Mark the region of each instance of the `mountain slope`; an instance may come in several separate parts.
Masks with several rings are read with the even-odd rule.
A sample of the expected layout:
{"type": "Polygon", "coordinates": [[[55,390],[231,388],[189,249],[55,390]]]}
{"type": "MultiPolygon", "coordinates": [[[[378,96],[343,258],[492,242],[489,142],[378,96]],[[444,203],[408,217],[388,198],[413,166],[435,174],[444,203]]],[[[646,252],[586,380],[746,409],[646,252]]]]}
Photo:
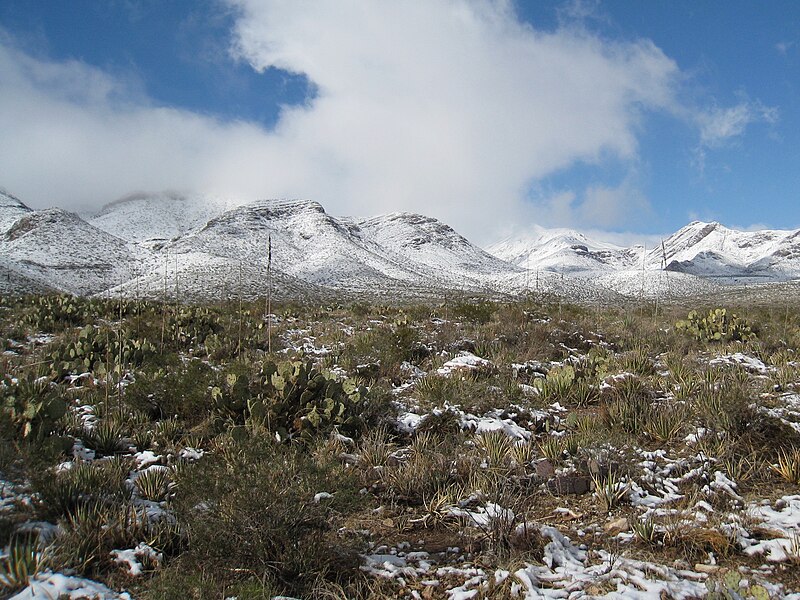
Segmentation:
{"type": "Polygon", "coordinates": [[[176,241],[169,249],[178,253],[200,253],[250,265],[266,265],[268,258],[268,238],[272,237],[272,267],[278,271],[316,285],[359,289],[386,280],[414,281],[416,277],[412,271],[396,263],[386,256],[379,245],[364,237],[359,228],[346,221],[340,221],[328,215],[319,203],[308,201],[265,200],[234,208],[211,220],[203,228],[176,241]]]}
{"type": "Polygon", "coordinates": [[[391,258],[426,277],[457,284],[472,283],[479,285],[486,285],[501,275],[517,273],[521,270],[475,246],[447,225],[433,218],[411,213],[392,213],[385,215],[355,221],[364,235],[382,247],[391,258]]]}
{"type": "Polygon", "coordinates": [[[91,225],[76,215],[56,208],[39,211],[33,211],[18,219],[0,240],[0,254],[8,268],[34,281],[46,282],[47,287],[79,294],[93,294],[106,289],[115,283],[128,280],[147,267],[149,253],[91,225]]]}
{"type": "Polygon", "coordinates": [[[716,222],[707,223],[694,221],[664,240],[664,248],[653,249],[648,255],[647,262],[650,267],[661,264],[665,255],[668,270],[708,277],[759,277],[771,279],[787,279],[800,277],[800,230],[774,230],[742,231],[730,229],[716,222]]]}
{"type": "Polygon", "coordinates": [[[32,210],[24,204],[17,198],[4,190],[0,189],[0,235],[4,234],[20,218],[32,212],[32,210]]]}
{"type": "Polygon", "coordinates": [[[261,200],[247,204],[174,194],[132,195],[106,206],[88,222],[62,209],[32,210],[10,194],[1,193],[0,202],[0,292],[64,291],[79,294],[118,293],[197,300],[263,295],[270,289],[276,299],[367,297],[371,299],[440,298],[449,291],[497,296],[534,292],[559,294],[576,300],[614,302],[624,297],[668,297],[718,293],[723,284],[755,281],[779,281],[800,278],[800,231],[737,232],[715,223],[692,223],[665,239],[663,245],[644,254],[642,246],[626,248],[593,240],[576,231],[535,228],[527,239],[506,239],[484,252],[439,220],[412,213],[395,213],[367,218],[332,217],[316,202],[300,200],[261,200]]]}
{"type": "Polygon", "coordinates": [[[235,205],[234,201],[227,201],[217,198],[189,196],[168,192],[157,194],[133,194],[106,205],[95,215],[88,219],[90,223],[100,229],[131,242],[144,243],[149,246],[155,246],[172,240],[204,226],[207,222],[235,205]]]}

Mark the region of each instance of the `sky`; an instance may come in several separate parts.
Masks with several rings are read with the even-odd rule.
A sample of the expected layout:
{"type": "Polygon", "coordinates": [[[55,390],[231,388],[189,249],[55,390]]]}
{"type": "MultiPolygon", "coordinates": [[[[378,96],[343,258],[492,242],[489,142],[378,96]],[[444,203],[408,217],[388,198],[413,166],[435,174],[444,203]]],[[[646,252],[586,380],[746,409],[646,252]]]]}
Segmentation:
{"type": "Polygon", "coordinates": [[[543,227],[571,227],[620,244],[656,239],[694,220],[715,220],[736,228],[800,228],[800,4],[794,0],[545,1],[533,0],[136,0],[4,0],[0,5],[0,186],[35,208],[58,206],[87,213],[133,192],[177,191],[201,197],[312,199],[335,215],[367,216],[396,211],[413,211],[440,218],[480,245],[543,227]]]}

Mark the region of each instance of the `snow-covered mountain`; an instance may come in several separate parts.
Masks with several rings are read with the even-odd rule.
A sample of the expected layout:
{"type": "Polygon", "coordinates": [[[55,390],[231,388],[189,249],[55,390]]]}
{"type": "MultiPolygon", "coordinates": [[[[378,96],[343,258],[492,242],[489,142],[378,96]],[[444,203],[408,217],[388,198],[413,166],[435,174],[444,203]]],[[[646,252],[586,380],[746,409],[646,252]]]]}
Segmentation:
{"type": "Polygon", "coordinates": [[[303,200],[261,200],[241,205],[229,200],[188,197],[177,194],[133,195],[110,204],[87,220],[58,208],[34,211],[6,192],[0,193],[0,293],[17,292],[65,291],[79,294],[116,293],[154,297],[178,295],[186,300],[265,295],[270,279],[275,298],[332,297],[346,293],[380,299],[440,297],[448,291],[500,295],[547,291],[579,299],[608,299],[626,296],[675,296],[714,292],[723,283],[733,283],[742,278],[783,281],[800,278],[800,231],[740,232],[712,223],[692,223],[664,240],[663,246],[646,252],[642,246],[627,248],[592,240],[577,231],[535,228],[527,239],[509,239],[482,250],[440,221],[419,214],[397,213],[367,218],[333,217],[319,203],[303,200]]]}
{"type": "Polygon", "coordinates": [[[165,192],[156,194],[134,193],[107,205],[89,219],[90,223],[100,229],[131,242],[142,243],[148,246],[158,246],[202,227],[211,219],[217,216],[226,209],[233,208],[236,204],[230,200],[208,197],[198,198],[172,192],[165,192]]]}
{"type": "Polygon", "coordinates": [[[24,204],[17,198],[0,188],[0,235],[2,235],[20,218],[31,212],[31,209],[24,204]]]}
{"type": "Polygon", "coordinates": [[[664,240],[663,248],[657,248],[648,253],[647,262],[651,268],[662,265],[665,257],[667,270],[707,277],[749,277],[773,280],[785,280],[800,277],[800,230],[774,230],[742,231],[730,229],[716,222],[707,223],[695,221],[686,226],[664,240]]]}
{"type": "Polygon", "coordinates": [[[474,245],[447,225],[435,219],[417,214],[400,212],[355,221],[363,236],[378,244],[393,261],[406,266],[429,280],[448,282],[450,287],[466,284],[484,286],[501,276],[519,273],[522,269],[514,267],[474,245]]]}
{"type": "Polygon", "coordinates": [[[5,267],[49,288],[83,294],[93,294],[104,290],[119,282],[129,280],[146,267],[148,252],[89,224],[77,215],[56,208],[39,211],[31,211],[18,218],[5,233],[0,244],[0,253],[5,267]]]}
{"type": "Polygon", "coordinates": [[[552,271],[562,273],[590,272],[597,271],[606,272],[641,268],[643,248],[639,246],[626,248],[590,239],[582,233],[567,229],[546,229],[539,227],[534,227],[532,232],[527,238],[508,238],[489,247],[488,251],[501,259],[529,270],[552,271]]]}

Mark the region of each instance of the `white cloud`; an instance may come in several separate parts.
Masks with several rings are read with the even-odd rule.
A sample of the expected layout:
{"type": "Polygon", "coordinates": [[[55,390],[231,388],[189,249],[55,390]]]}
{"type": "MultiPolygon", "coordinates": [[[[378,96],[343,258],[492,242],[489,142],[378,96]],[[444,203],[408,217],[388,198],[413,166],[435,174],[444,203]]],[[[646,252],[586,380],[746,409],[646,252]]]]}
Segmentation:
{"type": "Polygon", "coordinates": [[[775,44],[775,47],[779,54],[786,56],[792,48],[796,46],[796,42],[793,40],[788,41],[782,41],[775,44]]]}
{"type": "Polygon", "coordinates": [[[753,102],[745,100],[734,106],[726,108],[714,107],[706,111],[699,111],[696,115],[696,119],[700,128],[701,142],[706,147],[717,147],[734,138],[741,136],[749,125],[756,122],[775,123],[778,118],[777,108],[765,106],[759,102],[753,102]]]}
{"type": "MultiPolygon", "coordinates": [[[[153,105],[133,83],[84,64],[36,59],[0,40],[0,184],[36,206],[100,204],[135,190],[184,189],[242,197],[304,197],[318,200],[333,214],[373,214],[394,210],[413,210],[441,218],[477,241],[484,241],[505,223],[538,217],[525,199],[531,183],[580,162],[599,163],[608,157],[636,161],[638,129],[647,110],[676,111],[677,65],[649,41],[614,42],[569,25],[545,33],[519,21],[509,0],[407,0],[403,2],[228,0],[237,13],[232,50],[257,70],[273,67],[306,75],[318,93],[306,106],[285,107],[274,131],[247,122],[224,122],[190,111],[153,105]]],[[[633,207],[649,207],[631,185],[627,189],[592,188],[579,199],[553,201],[551,210],[587,228],[614,225],[633,207]]],[[[731,138],[755,117],[721,109],[701,123],[704,140],[731,138]]]]}
{"type": "Polygon", "coordinates": [[[570,227],[585,230],[621,230],[627,227],[638,227],[653,217],[653,208],[649,201],[634,182],[634,176],[630,175],[617,186],[595,185],[587,187],[580,196],[571,190],[562,191],[532,203],[536,222],[549,227],[570,227]]]}

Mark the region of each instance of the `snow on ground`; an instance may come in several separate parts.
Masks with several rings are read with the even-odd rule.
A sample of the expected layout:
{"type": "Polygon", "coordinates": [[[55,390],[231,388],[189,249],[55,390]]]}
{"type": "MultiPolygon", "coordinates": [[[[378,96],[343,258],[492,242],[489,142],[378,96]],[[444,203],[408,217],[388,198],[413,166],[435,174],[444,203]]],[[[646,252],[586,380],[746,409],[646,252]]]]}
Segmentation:
{"type": "Polygon", "coordinates": [[[477,356],[469,352],[461,352],[458,356],[444,363],[441,368],[437,369],[437,374],[444,377],[449,377],[455,374],[461,375],[471,372],[490,372],[494,369],[494,365],[486,359],[477,356]]]}
{"type": "Polygon", "coordinates": [[[779,397],[776,401],[778,405],[774,407],[760,406],[755,407],[758,411],[771,417],[775,418],[800,433],[800,395],[791,393],[793,394],[785,394],[779,397]]]}
{"type": "MultiPolygon", "coordinates": [[[[589,552],[585,546],[578,546],[554,527],[520,523],[519,528],[526,528],[526,534],[535,529],[545,541],[541,564],[528,563],[512,572],[505,570],[488,571],[474,566],[440,565],[425,552],[405,552],[396,548],[380,548],[381,552],[365,555],[363,570],[377,577],[396,580],[402,585],[414,580],[427,587],[444,588],[450,600],[471,600],[487,589],[491,578],[494,584],[509,583],[511,593],[526,600],[594,597],[592,598],[655,600],[663,598],[686,599],[704,596],[708,592],[704,582],[709,575],[689,570],[681,570],[649,562],[630,559],[620,555],[612,555],[605,551],[589,552]],[[451,581],[454,577],[461,580],[462,584],[447,588],[445,581],[451,581]]],[[[474,515],[468,511],[468,517],[483,518],[490,514],[504,514],[504,510],[488,505],[484,511],[474,515]]]]}
{"type": "Polygon", "coordinates": [[[769,562],[800,561],[800,495],[783,496],[773,503],[768,500],[747,504],[747,514],[759,522],[759,528],[770,534],[770,539],[754,540],[744,536],[741,542],[744,548],[744,552],[749,555],[764,554],[769,562]]]}
{"type": "Polygon", "coordinates": [[[710,360],[709,363],[710,366],[738,366],[750,372],[762,375],[766,375],[770,372],[775,370],[774,367],[769,367],[763,363],[759,358],[752,357],[740,352],[718,357],[710,360]]]}
{"type": "Polygon", "coordinates": [[[78,577],[73,577],[58,573],[45,572],[35,576],[28,586],[12,596],[7,600],[38,600],[47,599],[70,600],[133,600],[127,592],[116,593],[104,585],[94,581],[78,577]]]}

